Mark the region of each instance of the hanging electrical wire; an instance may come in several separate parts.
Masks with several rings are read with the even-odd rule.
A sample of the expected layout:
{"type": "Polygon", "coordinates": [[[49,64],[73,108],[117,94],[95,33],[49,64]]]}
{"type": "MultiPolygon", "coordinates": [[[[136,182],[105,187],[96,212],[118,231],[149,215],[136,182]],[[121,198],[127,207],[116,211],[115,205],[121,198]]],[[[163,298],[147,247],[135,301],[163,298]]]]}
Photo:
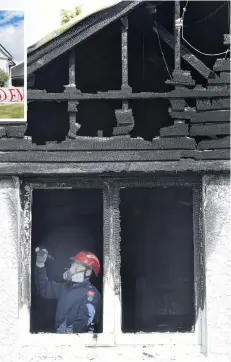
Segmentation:
{"type": "Polygon", "coordinates": [[[231,50],[230,49],[229,47],[226,51],[218,53],[210,54],[212,53],[206,53],[201,51],[196,48],[189,42],[184,38],[184,31],[183,33],[184,25],[184,18],[187,8],[189,0],[188,2],[187,0],[187,2],[184,8],[183,7],[183,12],[181,17],[182,21],[182,40],[187,43],[190,47],[199,53],[206,56],[217,56],[226,54],[227,57],[227,53],[231,50]]]}
{"type": "Polygon", "coordinates": [[[157,33],[158,41],[162,57],[164,61],[165,65],[166,68],[170,78],[172,81],[172,76],[168,67],[165,57],[161,44],[159,33],[156,21],[155,24],[157,33]]]}
{"type": "Polygon", "coordinates": [[[198,24],[205,21],[209,18],[216,14],[216,13],[226,5],[230,6],[229,5],[229,1],[227,2],[226,2],[221,5],[212,12],[204,17],[200,19],[197,20],[197,21],[189,23],[190,24],[185,24],[184,27],[190,27],[190,26],[198,24]]]}

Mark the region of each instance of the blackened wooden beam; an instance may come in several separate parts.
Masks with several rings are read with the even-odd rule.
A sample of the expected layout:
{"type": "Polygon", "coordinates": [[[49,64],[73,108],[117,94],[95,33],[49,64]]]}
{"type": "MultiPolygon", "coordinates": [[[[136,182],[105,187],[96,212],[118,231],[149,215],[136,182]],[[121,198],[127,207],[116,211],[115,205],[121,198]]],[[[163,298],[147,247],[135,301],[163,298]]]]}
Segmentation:
{"type": "Polygon", "coordinates": [[[228,110],[216,110],[212,111],[196,112],[196,108],[192,108],[191,110],[180,112],[169,110],[169,113],[172,118],[184,119],[188,119],[191,120],[191,123],[205,123],[209,122],[214,123],[219,122],[217,123],[225,122],[229,122],[230,118],[230,111],[228,110]]]}
{"type": "Polygon", "coordinates": [[[229,72],[224,72],[220,73],[220,77],[217,77],[208,79],[208,84],[213,85],[229,85],[230,83],[230,72],[228,71],[229,72]]]}
{"type": "Polygon", "coordinates": [[[129,87],[128,80],[128,18],[129,17],[125,16],[121,18],[121,55],[122,75],[122,87],[120,87],[124,90],[131,90],[131,87],[129,87]]]}
{"type": "Polygon", "coordinates": [[[138,151],[134,150],[130,151],[119,150],[117,151],[88,151],[90,152],[79,151],[51,152],[47,151],[27,152],[21,151],[13,152],[4,152],[0,153],[0,162],[64,162],[64,163],[68,162],[72,163],[81,162],[116,162],[120,161],[123,162],[156,161],[180,160],[181,156],[181,150],[158,150],[154,152],[149,150],[138,151]]]}
{"type": "Polygon", "coordinates": [[[169,136],[173,137],[184,136],[188,136],[189,134],[189,126],[183,121],[175,121],[173,125],[166,127],[160,128],[160,136],[163,137],[169,137],[169,136]]]}
{"type": "Polygon", "coordinates": [[[180,14],[180,1],[175,1],[175,18],[174,37],[174,41],[175,45],[174,54],[175,67],[175,71],[180,71],[181,69],[181,32],[182,22],[180,14]]]}
{"type": "MultiPolygon", "coordinates": [[[[207,66],[188,50],[185,46],[181,44],[181,48],[180,51],[181,57],[185,60],[195,69],[206,79],[208,79],[210,74],[211,74],[212,70],[207,67],[207,66]]],[[[163,41],[173,49],[174,49],[175,45],[175,43],[173,35],[168,32],[165,28],[158,23],[157,22],[159,36],[161,37],[163,41]]],[[[157,33],[157,30],[154,26],[153,30],[157,33]]]]}
{"type": "Polygon", "coordinates": [[[230,58],[226,59],[217,59],[213,67],[213,70],[216,71],[221,72],[226,71],[226,72],[228,71],[229,73],[230,69],[230,58]]]}
{"type": "MultiPolygon", "coordinates": [[[[127,16],[121,18],[121,63],[122,83],[121,87],[122,91],[129,93],[133,92],[128,83],[128,20],[127,16]]],[[[115,136],[128,135],[130,131],[134,128],[134,120],[131,109],[129,109],[129,103],[127,99],[122,99],[122,109],[115,110],[115,114],[117,122],[117,126],[113,128],[113,135],[115,136]]]]}
{"type": "Polygon", "coordinates": [[[191,123],[199,123],[214,122],[212,123],[221,122],[229,122],[230,118],[230,111],[228,110],[217,110],[215,111],[196,112],[195,113],[191,118],[191,123]]]}
{"type": "Polygon", "coordinates": [[[27,101],[71,101],[82,100],[80,101],[96,99],[100,100],[109,99],[114,100],[143,99],[161,98],[165,99],[190,98],[214,98],[229,97],[231,92],[227,89],[206,90],[190,89],[185,89],[181,90],[177,89],[166,93],[144,92],[137,93],[133,93],[121,91],[117,91],[99,92],[95,94],[82,93],[74,92],[52,93],[47,93],[46,91],[36,90],[28,90],[27,97],[27,101]]]}
{"type": "Polygon", "coordinates": [[[206,140],[199,142],[197,149],[199,150],[218,149],[230,149],[230,137],[220,137],[222,138],[211,140],[206,140]]]}
{"type": "MultiPolygon", "coordinates": [[[[129,151],[123,151],[125,150],[102,152],[103,151],[83,152],[74,151],[68,152],[51,152],[47,151],[29,152],[20,151],[14,152],[0,152],[0,163],[37,163],[42,162],[42,164],[47,163],[68,163],[73,164],[84,162],[84,163],[93,162],[111,162],[109,163],[127,162],[131,163],[142,162],[165,161],[180,161],[181,158],[208,159],[221,159],[225,160],[230,158],[230,153],[228,149],[222,149],[218,150],[203,151],[193,150],[179,150],[135,151],[137,150],[129,151]]],[[[148,168],[146,172],[149,172],[148,168]]]]}
{"type": "Polygon", "coordinates": [[[135,150],[151,150],[184,149],[196,149],[195,141],[193,138],[177,136],[177,141],[175,137],[156,137],[151,141],[147,141],[140,138],[132,138],[128,135],[124,136],[119,136],[107,138],[77,136],[75,140],[68,139],[60,143],[54,142],[47,142],[46,145],[37,145],[30,140],[32,139],[22,139],[6,138],[5,128],[1,135],[1,127],[0,130],[0,151],[15,151],[19,150],[24,151],[80,151],[102,151],[135,150]]]}
{"type": "MultiPolygon", "coordinates": [[[[230,97],[221,98],[219,97],[215,99],[203,99],[197,99],[196,104],[196,106],[197,110],[202,111],[206,111],[206,110],[210,111],[217,110],[226,109],[230,109],[230,97]]],[[[197,97],[200,98],[202,97],[197,97]]]]}
{"type": "Polygon", "coordinates": [[[0,175],[24,175],[39,176],[46,175],[47,177],[60,175],[68,175],[70,178],[70,174],[78,176],[93,174],[97,176],[103,173],[117,173],[128,172],[132,175],[139,175],[142,173],[147,175],[147,173],[152,174],[165,173],[174,175],[178,172],[193,171],[202,173],[207,172],[215,172],[217,173],[224,172],[229,175],[230,169],[230,161],[221,159],[217,160],[207,160],[181,159],[180,161],[150,162],[112,162],[100,162],[70,163],[72,164],[60,162],[55,163],[43,162],[25,163],[27,162],[3,163],[0,162],[0,175]]]}
{"type": "Polygon", "coordinates": [[[209,124],[193,124],[190,129],[190,135],[191,137],[196,136],[215,136],[230,135],[230,124],[228,121],[227,123],[209,124]]]}
{"type": "Polygon", "coordinates": [[[71,86],[76,87],[75,72],[75,51],[73,48],[70,52],[69,57],[69,86],[71,86]]]}
{"type": "Polygon", "coordinates": [[[230,150],[228,149],[219,149],[217,150],[212,150],[198,151],[194,151],[194,158],[197,160],[219,160],[217,159],[225,160],[229,160],[230,158],[230,150]]]}
{"type": "MultiPolygon", "coordinates": [[[[67,137],[72,139],[76,138],[76,134],[80,128],[81,126],[80,124],[76,123],[76,117],[78,101],[68,100],[69,123],[69,129],[67,137]]],[[[81,93],[76,87],[76,82],[75,61],[75,49],[72,49],[69,53],[69,84],[65,86],[65,93],[69,94],[70,93],[81,93]]]]}

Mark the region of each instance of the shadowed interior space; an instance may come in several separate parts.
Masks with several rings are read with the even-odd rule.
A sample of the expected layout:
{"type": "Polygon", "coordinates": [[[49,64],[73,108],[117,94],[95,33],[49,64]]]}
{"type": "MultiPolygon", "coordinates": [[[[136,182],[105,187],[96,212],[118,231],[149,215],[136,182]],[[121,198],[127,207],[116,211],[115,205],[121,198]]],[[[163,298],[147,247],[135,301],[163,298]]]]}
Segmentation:
{"type": "MultiPolygon", "coordinates": [[[[57,282],[64,282],[62,276],[64,269],[70,266],[70,257],[83,250],[89,251],[97,255],[100,261],[101,266],[101,270],[99,278],[92,276],[91,281],[102,295],[103,257],[103,204],[102,191],[98,189],[82,189],[68,190],[60,189],[50,190],[33,190],[32,220],[32,270],[31,293],[31,322],[30,331],[33,333],[46,332],[55,333],[54,324],[57,301],[46,299],[39,295],[36,289],[34,279],[34,271],[36,255],[35,248],[38,247],[46,248],[50,254],[54,257],[54,261],[49,259],[46,261],[48,278],[57,282]]],[[[96,332],[102,332],[102,311],[101,318],[98,326],[96,332]]]]}
{"type": "Polygon", "coordinates": [[[195,322],[194,269],[193,221],[192,189],[188,187],[157,187],[155,188],[137,188],[121,189],[120,195],[121,199],[120,209],[121,215],[121,256],[122,302],[122,332],[137,332],[141,331],[148,332],[188,332],[193,331],[195,322]]]}
{"type": "MultiPolygon", "coordinates": [[[[171,78],[174,68],[174,51],[159,35],[159,26],[164,27],[170,34],[174,35],[174,1],[146,1],[128,14],[128,82],[134,92],[169,92],[174,88],[165,82],[171,78]]],[[[75,47],[75,75],[76,87],[83,92],[88,93],[106,92],[110,90],[120,90],[122,85],[121,69],[121,21],[117,20],[106,27],[93,34],[75,47]]],[[[200,53],[220,53],[228,48],[223,44],[223,34],[229,33],[228,24],[228,2],[212,1],[181,1],[181,14],[184,7],[188,8],[184,17],[184,36],[187,41],[200,51],[198,52],[182,40],[182,46],[186,46],[190,51],[194,55],[212,70],[216,58],[210,56],[206,56],[200,53]],[[214,16],[205,16],[214,12],[214,16]]],[[[26,135],[32,137],[32,141],[37,144],[44,144],[48,141],[64,141],[67,135],[69,127],[69,116],[67,110],[67,102],[62,102],[54,106],[48,102],[39,102],[39,109],[31,102],[28,107],[28,127],[26,135]]],[[[80,100],[75,121],[81,125],[77,135],[84,136],[97,137],[99,129],[104,137],[111,137],[113,128],[116,124],[115,110],[122,107],[122,101],[100,100],[80,100]]],[[[133,111],[135,126],[130,135],[135,138],[140,137],[149,140],[159,135],[159,129],[174,124],[168,112],[170,101],[163,99],[156,99],[147,101],[142,99],[128,102],[133,111]]],[[[63,92],[69,81],[69,64],[68,51],[35,72],[35,81],[32,89],[46,90],[48,92],[63,92]]],[[[181,61],[182,69],[190,71],[197,84],[207,86],[207,80],[196,70],[182,58],[181,61]]],[[[188,106],[195,107],[195,99],[191,99],[186,101],[188,106]]]]}

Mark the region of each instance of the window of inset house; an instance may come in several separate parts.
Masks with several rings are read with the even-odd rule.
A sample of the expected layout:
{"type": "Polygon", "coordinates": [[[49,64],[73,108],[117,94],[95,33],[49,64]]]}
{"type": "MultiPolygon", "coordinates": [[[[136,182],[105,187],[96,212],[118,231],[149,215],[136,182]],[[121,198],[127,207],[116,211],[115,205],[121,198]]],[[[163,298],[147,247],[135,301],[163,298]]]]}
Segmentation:
{"type": "Polygon", "coordinates": [[[62,282],[62,274],[69,265],[69,257],[82,250],[87,250],[97,255],[101,264],[101,272],[99,278],[93,277],[91,281],[102,295],[102,305],[100,319],[92,337],[94,344],[141,344],[176,343],[201,344],[203,306],[203,243],[201,229],[200,179],[183,179],[172,177],[165,179],[160,177],[156,180],[117,179],[109,178],[94,180],[76,180],[64,182],[30,182],[26,184],[24,216],[24,225],[30,229],[25,238],[31,239],[30,259],[31,267],[30,302],[30,332],[34,334],[41,333],[56,333],[54,325],[57,301],[44,298],[38,294],[34,281],[35,250],[38,246],[46,248],[55,259],[46,261],[47,276],[51,280],[62,282]]]}

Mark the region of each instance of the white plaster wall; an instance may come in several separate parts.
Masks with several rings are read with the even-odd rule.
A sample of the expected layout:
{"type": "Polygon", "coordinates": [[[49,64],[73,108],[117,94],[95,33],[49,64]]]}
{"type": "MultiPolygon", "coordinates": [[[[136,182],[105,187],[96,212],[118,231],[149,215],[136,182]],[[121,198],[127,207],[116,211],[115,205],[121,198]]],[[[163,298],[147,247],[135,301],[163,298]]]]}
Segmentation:
{"type": "Polygon", "coordinates": [[[205,246],[206,262],[206,319],[205,344],[209,355],[213,354],[219,356],[226,356],[228,360],[231,360],[231,258],[230,197],[230,180],[228,175],[226,176],[210,175],[212,176],[205,176],[203,180],[204,218],[206,222],[204,224],[205,246]]]}
{"type": "Polygon", "coordinates": [[[229,350],[230,306],[230,242],[229,231],[230,223],[229,214],[230,200],[228,196],[230,192],[228,178],[224,176],[212,177],[205,176],[203,180],[204,194],[204,219],[207,223],[205,229],[206,253],[207,258],[206,263],[207,313],[205,338],[208,355],[203,354],[199,348],[186,346],[166,345],[155,346],[86,347],[82,345],[78,336],[58,336],[54,335],[44,336],[29,336],[27,331],[28,327],[28,311],[25,305],[20,311],[18,320],[18,268],[17,263],[19,236],[19,211],[20,207],[19,198],[19,184],[17,179],[0,179],[0,310],[0,362],[34,362],[45,361],[49,362],[58,361],[68,362],[81,361],[93,361],[97,362],[120,361],[126,362],[151,361],[166,362],[170,361],[187,362],[207,361],[212,362],[230,362],[229,350]]]}
{"type": "Polygon", "coordinates": [[[5,59],[1,59],[0,57],[0,69],[1,69],[6,72],[8,71],[7,62],[7,60],[5,59]]]}
{"type": "Polygon", "coordinates": [[[11,361],[10,356],[15,347],[15,338],[17,334],[15,329],[18,316],[18,259],[19,223],[19,183],[16,178],[4,179],[0,179],[0,362],[11,361]]]}

